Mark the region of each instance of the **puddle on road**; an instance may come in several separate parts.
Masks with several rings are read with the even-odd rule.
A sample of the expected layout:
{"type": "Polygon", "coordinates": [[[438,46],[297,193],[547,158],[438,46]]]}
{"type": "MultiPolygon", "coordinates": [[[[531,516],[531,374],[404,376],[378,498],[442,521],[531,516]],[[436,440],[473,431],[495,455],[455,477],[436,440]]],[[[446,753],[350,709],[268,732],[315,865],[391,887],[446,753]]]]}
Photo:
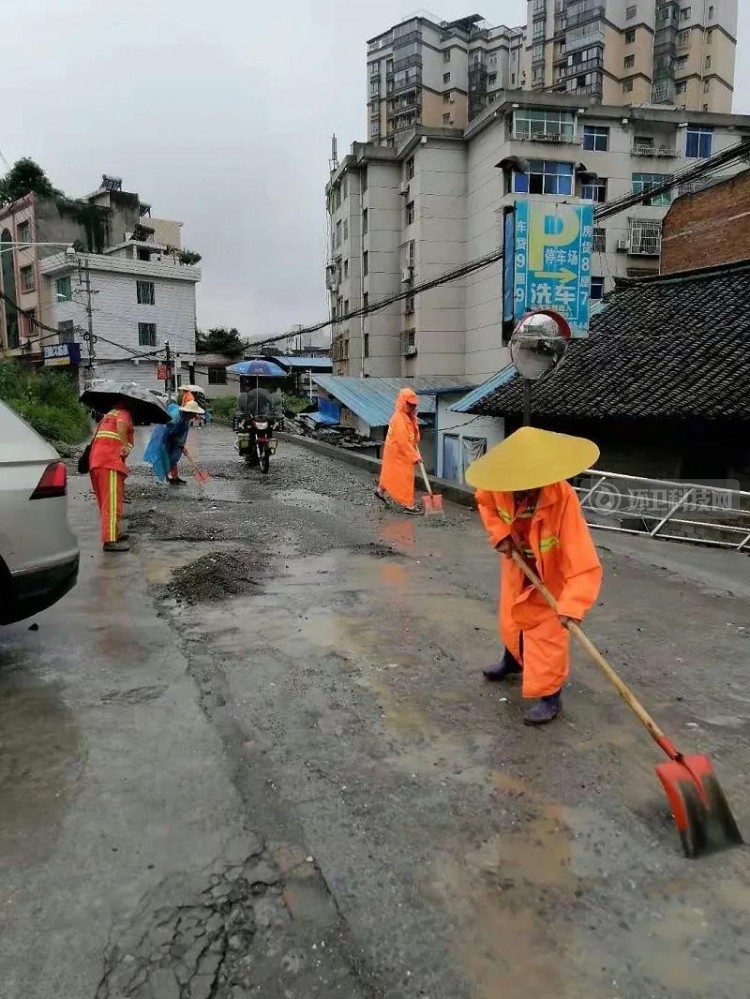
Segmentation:
{"type": "Polygon", "coordinates": [[[54,842],[74,787],[76,768],[83,751],[82,735],[78,724],[53,687],[16,687],[3,684],[0,688],[0,801],[0,856],[6,865],[37,862],[43,859],[54,842]]]}

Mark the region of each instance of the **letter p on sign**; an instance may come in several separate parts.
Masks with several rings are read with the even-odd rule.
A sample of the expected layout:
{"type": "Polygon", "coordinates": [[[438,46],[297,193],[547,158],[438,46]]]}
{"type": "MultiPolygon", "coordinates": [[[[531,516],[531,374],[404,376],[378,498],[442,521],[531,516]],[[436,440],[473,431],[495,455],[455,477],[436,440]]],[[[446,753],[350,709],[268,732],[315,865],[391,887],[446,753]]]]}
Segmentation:
{"type": "Polygon", "coordinates": [[[580,227],[578,216],[575,210],[568,206],[559,205],[555,214],[549,214],[537,211],[531,213],[529,241],[529,270],[533,272],[541,272],[545,270],[544,250],[548,248],[568,247],[578,239],[580,227]]]}

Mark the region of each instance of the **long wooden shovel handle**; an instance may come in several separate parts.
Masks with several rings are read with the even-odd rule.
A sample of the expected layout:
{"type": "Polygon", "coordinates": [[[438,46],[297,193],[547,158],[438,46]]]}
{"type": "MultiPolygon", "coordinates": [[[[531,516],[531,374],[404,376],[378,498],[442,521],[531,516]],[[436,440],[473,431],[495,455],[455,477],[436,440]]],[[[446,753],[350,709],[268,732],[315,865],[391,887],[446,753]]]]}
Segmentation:
{"type": "Polygon", "coordinates": [[[434,495],[430,483],[426,471],[423,460],[420,455],[418,461],[423,479],[427,490],[430,496],[434,495]]]}
{"type": "MultiPolygon", "coordinates": [[[[567,620],[566,627],[589,656],[598,666],[620,695],[650,733],[652,737],[670,758],[675,759],[680,755],[656,722],[577,623],[567,620]]],[[[527,563],[519,551],[514,547],[511,553],[513,559],[555,612],[557,612],[557,600],[527,563]]]]}

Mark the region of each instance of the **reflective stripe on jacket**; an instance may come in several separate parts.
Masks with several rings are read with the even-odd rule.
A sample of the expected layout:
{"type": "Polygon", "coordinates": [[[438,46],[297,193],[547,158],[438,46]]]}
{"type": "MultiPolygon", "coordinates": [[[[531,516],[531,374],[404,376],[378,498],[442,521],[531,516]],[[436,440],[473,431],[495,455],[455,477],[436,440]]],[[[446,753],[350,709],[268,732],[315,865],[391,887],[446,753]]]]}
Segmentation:
{"type": "Polygon", "coordinates": [[[92,444],[89,463],[89,468],[109,468],[127,475],[128,471],[123,451],[128,445],[132,445],[134,438],[134,429],[131,415],[125,410],[113,409],[105,415],[96,430],[92,444]],[[125,440],[118,431],[118,423],[126,423],[127,431],[125,440]]]}
{"type": "MultiPolygon", "coordinates": [[[[582,513],[576,493],[567,482],[558,482],[540,489],[535,510],[516,510],[516,499],[512,493],[478,490],[476,500],[493,548],[510,536],[523,539],[523,547],[532,553],[540,576],[557,600],[559,614],[580,620],[597,599],[601,584],[602,570],[590,532],[582,513]],[[521,517],[526,520],[528,534],[518,529],[521,517]]],[[[514,563],[507,561],[503,567],[503,585],[510,588],[516,598],[523,599],[525,576],[514,563]]]]}

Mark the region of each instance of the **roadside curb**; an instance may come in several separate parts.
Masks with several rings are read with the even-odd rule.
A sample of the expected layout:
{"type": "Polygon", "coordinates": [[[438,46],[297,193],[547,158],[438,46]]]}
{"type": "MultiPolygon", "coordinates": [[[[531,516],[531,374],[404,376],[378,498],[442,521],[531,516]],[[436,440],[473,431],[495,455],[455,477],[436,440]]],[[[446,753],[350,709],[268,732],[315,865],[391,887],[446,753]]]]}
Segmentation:
{"type": "MultiPolygon", "coordinates": [[[[364,469],[374,475],[378,475],[382,464],[379,459],[347,450],[312,439],[282,432],[278,432],[276,436],[280,441],[298,445],[316,453],[339,460],[352,466],[364,469]]],[[[441,494],[445,499],[463,506],[474,507],[474,494],[472,490],[456,483],[436,478],[430,478],[435,493],[441,494]]]]}

